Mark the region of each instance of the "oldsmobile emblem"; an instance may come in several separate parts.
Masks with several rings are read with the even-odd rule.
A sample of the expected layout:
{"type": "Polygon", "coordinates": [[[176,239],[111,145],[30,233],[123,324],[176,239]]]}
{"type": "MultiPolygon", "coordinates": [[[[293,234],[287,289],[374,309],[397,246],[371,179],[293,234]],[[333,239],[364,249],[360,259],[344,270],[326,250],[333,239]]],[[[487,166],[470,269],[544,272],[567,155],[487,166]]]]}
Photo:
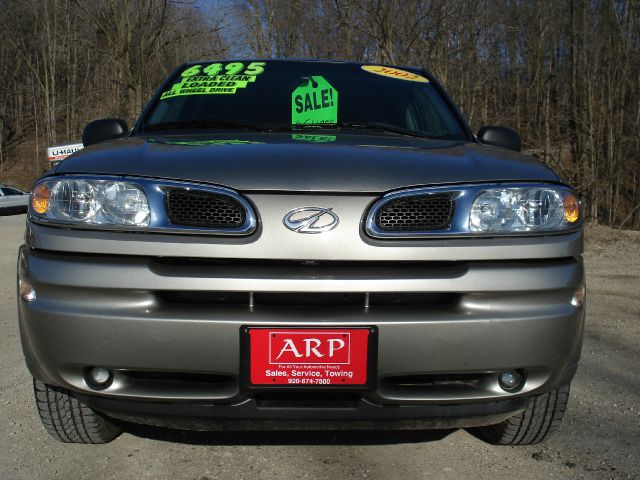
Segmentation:
{"type": "Polygon", "coordinates": [[[298,233],[311,234],[315,234],[327,232],[335,228],[339,222],[339,218],[332,210],[332,208],[310,207],[300,207],[287,212],[283,219],[283,224],[290,230],[298,233]]]}

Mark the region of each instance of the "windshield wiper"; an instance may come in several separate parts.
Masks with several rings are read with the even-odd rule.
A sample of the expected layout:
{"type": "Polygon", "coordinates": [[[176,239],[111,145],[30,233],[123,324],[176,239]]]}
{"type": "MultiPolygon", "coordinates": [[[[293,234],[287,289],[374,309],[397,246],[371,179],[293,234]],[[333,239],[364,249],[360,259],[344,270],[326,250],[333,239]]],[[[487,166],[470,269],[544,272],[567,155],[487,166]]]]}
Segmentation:
{"type": "Polygon", "coordinates": [[[369,122],[343,122],[338,124],[298,125],[280,125],[274,124],[265,126],[265,131],[272,132],[292,132],[341,129],[353,129],[374,130],[382,132],[389,132],[409,136],[423,138],[428,138],[427,135],[419,131],[404,128],[385,123],[369,122]]]}
{"type": "Polygon", "coordinates": [[[143,126],[141,130],[143,132],[162,130],[174,130],[197,129],[240,129],[258,131],[263,131],[262,128],[252,125],[229,121],[205,120],[193,120],[191,121],[178,121],[158,123],[149,125],[143,126]]]}
{"type": "Polygon", "coordinates": [[[141,130],[142,133],[151,131],[166,130],[211,129],[240,129],[256,131],[265,131],[269,132],[323,129],[329,130],[337,128],[372,130],[422,138],[427,138],[427,135],[419,131],[408,129],[385,123],[371,122],[364,123],[358,122],[345,122],[338,125],[317,125],[312,126],[284,125],[267,125],[263,128],[257,126],[235,122],[228,121],[208,120],[193,120],[191,121],[178,121],[158,123],[144,126],[141,130]]]}
{"type": "Polygon", "coordinates": [[[410,136],[423,138],[427,138],[427,135],[419,131],[404,128],[385,123],[371,122],[366,123],[350,122],[340,124],[341,128],[363,129],[368,130],[378,130],[376,131],[395,133],[410,136]]]}

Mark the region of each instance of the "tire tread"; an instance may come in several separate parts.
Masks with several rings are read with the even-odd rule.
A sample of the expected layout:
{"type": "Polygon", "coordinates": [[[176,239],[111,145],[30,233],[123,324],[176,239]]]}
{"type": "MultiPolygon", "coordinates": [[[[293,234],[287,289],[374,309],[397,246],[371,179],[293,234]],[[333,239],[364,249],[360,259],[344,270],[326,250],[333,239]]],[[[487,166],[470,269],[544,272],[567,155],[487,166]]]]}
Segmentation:
{"type": "Polygon", "coordinates": [[[530,399],[526,409],[519,414],[497,424],[473,429],[480,437],[489,443],[497,445],[529,445],[542,442],[553,432],[557,429],[563,417],[567,407],[570,388],[569,384],[559,389],[535,396],[530,399]]]}
{"type": "Polygon", "coordinates": [[[107,418],[92,409],[73,396],[72,392],[62,388],[51,386],[34,379],[33,383],[35,400],[39,415],[46,430],[50,436],[59,441],[66,443],[96,444],[107,443],[114,439],[121,433],[121,429],[107,418]]]}

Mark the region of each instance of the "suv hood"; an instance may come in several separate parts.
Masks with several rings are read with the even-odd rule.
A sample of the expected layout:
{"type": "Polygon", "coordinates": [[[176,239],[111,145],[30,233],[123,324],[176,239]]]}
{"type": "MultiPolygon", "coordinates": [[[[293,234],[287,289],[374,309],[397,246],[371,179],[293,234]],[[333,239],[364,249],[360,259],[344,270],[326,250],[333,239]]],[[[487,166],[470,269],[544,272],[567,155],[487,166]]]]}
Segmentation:
{"type": "Polygon", "coordinates": [[[429,185],[502,181],[559,181],[558,177],[548,168],[533,158],[516,152],[467,142],[434,140],[392,135],[357,134],[240,133],[234,132],[230,134],[137,136],[93,145],[70,156],[54,170],[53,174],[73,174],[77,173],[140,176],[216,184],[242,191],[364,192],[379,193],[400,188],[429,185]]]}

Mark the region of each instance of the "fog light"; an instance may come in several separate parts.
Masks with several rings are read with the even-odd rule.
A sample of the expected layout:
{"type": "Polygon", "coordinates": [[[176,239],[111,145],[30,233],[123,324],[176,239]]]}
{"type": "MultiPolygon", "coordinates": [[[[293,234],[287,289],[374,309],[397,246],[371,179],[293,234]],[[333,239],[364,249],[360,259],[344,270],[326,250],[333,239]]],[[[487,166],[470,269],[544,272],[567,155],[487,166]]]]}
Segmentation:
{"type": "Polygon", "coordinates": [[[104,368],[98,367],[94,367],[89,370],[90,379],[97,385],[103,386],[111,380],[112,376],[110,371],[104,368]]]}
{"type": "Polygon", "coordinates": [[[34,289],[31,284],[24,280],[20,279],[19,282],[19,291],[20,297],[23,301],[27,302],[31,302],[36,299],[36,293],[34,289]]]}
{"type": "Polygon", "coordinates": [[[518,371],[508,371],[500,374],[499,379],[499,384],[502,389],[506,391],[512,391],[516,390],[520,388],[524,382],[524,375],[518,371]]]}

